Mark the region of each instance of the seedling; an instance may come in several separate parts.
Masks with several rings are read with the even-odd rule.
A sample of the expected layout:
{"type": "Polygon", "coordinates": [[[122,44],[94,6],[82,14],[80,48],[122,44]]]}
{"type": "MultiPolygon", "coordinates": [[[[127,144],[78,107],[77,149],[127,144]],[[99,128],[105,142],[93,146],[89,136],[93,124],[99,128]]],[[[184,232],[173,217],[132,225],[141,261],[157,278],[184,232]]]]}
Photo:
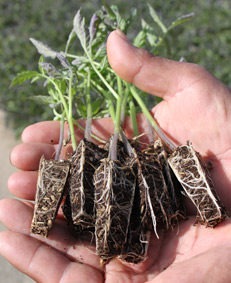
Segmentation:
{"type": "MultiPolygon", "coordinates": [[[[39,62],[39,71],[28,71],[20,73],[12,82],[12,86],[22,83],[27,80],[34,82],[43,79],[49,96],[39,96],[32,98],[50,106],[54,114],[54,119],[60,121],[60,142],[54,160],[41,159],[35,204],[34,216],[31,228],[32,233],[48,236],[49,232],[52,227],[61,201],[64,195],[63,211],[71,233],[77,237],[88,232],[95,235],[96,253],[100,256],[102,265],[112,258],[117,257],[128,262],[139,263],[146,258],[151,231],[158,238],[158,230],[174,229],[174,225],[186,217],[181,197],[182,189],[197,207],[198,213],[197,221],[209,227],[214,227],[226,217],[225,210],[217,196],[208,171],[200,155],[194,151],[190,142],[179,147],[167,137],[150,113],[145,103],[148,95],[120,79],[110,67],[106,54],[106,40],[109,32],[118,28],[126,33],[136,15],[135,9],[128,19],[122,18],[116,6],[109,7],[105,2],[103,7],[92,16],[89,27],[86,27],[85,19],[79,10],[74,18],[73,25],[64,50],[59,53],[38,40],[30,39],[41,55],[39,62]],[[140,146],[136,113],[142,111],[158,138],[144,149],[140,146]],[[114,133],[109,141],[103,141],[93,134],[91,130],[92,119],[101,118],[109,115],[114,123],[114,133]],[[73,153],[66,161],[59,160],[60,151],[63,145],[63,131],[65,122],[68,126],[73,153]],[[130,115],[135,139],[128,141],[123,132],[123,122],[125,115],[130,115]],[[77,146],[74,127],[78,127],[84,131],[84,138],[77,146]],[[83,52],[77,55],[74,51],[73,42],[77,39],[82,48],[83,52]],[[83,129],[77,122],[77,118],[86,119],[86,125],[83,129]],[[177,180],[183,186],[180,190],[176,184],[177,180]],[[97,140],[100,146],[92,142],[97,140]]],[[[152,25],[141,19],[141,29],[132,42],[136,47],[147,47],[155,54],[160,46],[166,46],[169,51],[166,39],[169,31],[192,18],[192,14],[181,17],[167,27],[160,20],[154,9],[148,4],[151,17],[155,24],[159,26],[161,32],[157,35],[152,25]]]]}

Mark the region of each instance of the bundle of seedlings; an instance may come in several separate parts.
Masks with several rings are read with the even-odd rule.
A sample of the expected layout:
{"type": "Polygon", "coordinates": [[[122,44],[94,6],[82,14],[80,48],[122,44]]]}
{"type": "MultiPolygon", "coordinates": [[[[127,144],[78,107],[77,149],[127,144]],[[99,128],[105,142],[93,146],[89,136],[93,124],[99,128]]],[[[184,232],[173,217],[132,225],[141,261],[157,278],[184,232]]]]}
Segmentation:
{"type": "MultiPolygon", "coordinates": [[[[34,213],[31,228],[32,233],[47,236],[53,224],[62,199],[64,198],[63,211],[72,234],[77,237],[82,233],[89,233],[95,237],[96,251],[104,265],[112,258],[117,257],[125,261],[137,264],[146,258],[149,241],[152,231],[158,239],[158,231],[171,229],[181,220],[187,218],[181,197],[181,190],[189,197],[198,210],[197,222],[213,228],[226,217],[226,212],[215,191],[209,171],[199,153],[195,152],[190,142],[185,145],[177,146],[166,136],[150,113],[146,105],[152,103],[152,107],[158,101],[120,79],[111,68],[107,60],[105,43],[109,32],[118,28],[126,33],[136,15],[136,10],[126,19],[122,18],[116,6],[108,6],[105,2],[103,7],[92,16],[90,24],[86,29],[85,20],[78,11],[74,19],[73,26],[67,41],[65,51],[57,52],[38,40],[30,39],[41,55],[39,62],[39,71],[28,71],[20,73],[12,82],[12,86],[22,83],[27,80],[33,82],[43,79],[49,95],[33,97],[39,102],[45,103],[51,107],[56,120],[61,122],[60,141],[55,160],[46,160],[42,157],[40,163],[34,213]],[[158,139],[145,148],[140,148],[138,143],[128,140],[122,130],[121,116],[130,115],[135,136],[139,135],[136,120],[136,112],[142,112],[153,128],[158,139]],[[106,143],[91,133],[91,120],[110,116],[115,126],[113,135],[104,147],[92,143],[91,136],[102,144],[106,143]],[[60,160],[59,155],[63,145],[63,133],[64,123],[68,124],[73,153],[66,161],[60,160]],[[85,132],[85,137],[77,146],[74,125],[85,132]],[[82,47],[83,53],[77,55],[70,51],[76,38],[82,47]],[[87,120],[85,129],[78,124],[78,118],[87,120]],[[56,60],[60,66],[55,67],[51,60],[56,60]]],[[[167,28],[161,21],[153,8],[149,5],[150,16],[160,28],[161,33],[157,36],[152,26],[142,19],[141,24],[142,28],[132,42],[136,47],[146,47],[155,54],[165,40],[169,31],[192,18],[192,14],[180,17],[167,28]]]]}
{"type": "MultiPolygon", "coordinates": [[[[197,221],[207,227],[216,227],[218,223],[219,223],[225,219],[227,215],[226,211],[215,190],[209,170],[201,155],[193,149],[191,142],[188,141],[186,145],[177,146],[165,135],[151,115],[142,101],[133,88],[131,90],[134,97],[142,108],[144,114],[153,127],[156,133],[167,149],[167,160],[177,180],[181,185],[185,193],[196,207],[198,212],[197,221]]],[[[159,144],[154,147],[159,151],[159,144]]],[[[176,205],[178,206],[178,201],[176,201],[176,205]]],[[[174,195],[177,196],[177,195],[174,191],[174,195]]],[[[181,207],[179,211],[182,211],[181,207]]],[[[184,213],[182,215],[184,218],[184,213]]]]}

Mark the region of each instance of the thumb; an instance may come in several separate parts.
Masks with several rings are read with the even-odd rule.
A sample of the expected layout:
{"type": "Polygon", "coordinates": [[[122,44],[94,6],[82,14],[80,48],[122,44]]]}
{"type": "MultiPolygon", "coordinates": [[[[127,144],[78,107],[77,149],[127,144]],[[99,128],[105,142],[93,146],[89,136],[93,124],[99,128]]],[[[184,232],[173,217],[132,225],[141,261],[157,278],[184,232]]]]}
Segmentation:
{"type": "Polygon", "coordinates": [[[155,56],[143,49],[137,48],[131,45],[126,36],[119,30],[115,30],[109,35],[107,43],[107,53],[109,62],[112,68],[120,77],[128,82],[133,84],[142,90],[148,93],[162,97],[166,99],[173,95],[181,89],[181,90],[203,75],[206,71],[198,65],[180,62],[175,61],[155,56]]]}

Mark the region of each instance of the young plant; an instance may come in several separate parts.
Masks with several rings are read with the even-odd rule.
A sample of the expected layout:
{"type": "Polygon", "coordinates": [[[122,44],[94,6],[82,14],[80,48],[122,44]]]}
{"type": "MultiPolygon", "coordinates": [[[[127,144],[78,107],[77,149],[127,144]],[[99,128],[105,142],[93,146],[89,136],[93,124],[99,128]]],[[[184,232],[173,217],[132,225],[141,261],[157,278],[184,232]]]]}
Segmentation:
{"type": "MultiPolygon", "coordinates": [[[[12,86],[22,83],[27,80],[34,82],[42,79],[48,91],[48,96],[33,97],[38,101],[48,104],[54,113],[54,119],[60,121],[60,142],[54,161],[41,159],[35,204],[34,216],[31,231],[35,233],[47,236],[52,226],[64,193],[66,197],[63,210],[72,233],[76,236],[87,231],[95,234],[96,252],[100,257],[102,263],[106,263],[110,258],[117,257],[128,262],[137,263],[145,259],[152,229],[158,238],[158,229],[170,229],[179,221],[186,218],[179,193],[174,181],[173,172],[187,194],[198,209],[198,221],[207,226],[214,227],[226,217],[225,211],[215,192],[209,173],[199,154],[194,151],[190,143],[184,146],[178,146],[165,134],[149,112],[146,103],[148,95],[120,79],[110,67],[106,54],[106,40],[109,32],[118,28],[126,33],[136,15],[136,10],[126,19],[122,18],[116,6],[108,6],[104,1],[104,6],[92,16],[90,26],[86,28],[85,19],[78,10],[74,18],[73,27],[68,38],[65,51],[57,52],[38,40],[30,39],[40,54],[39,71],[27,71],[19,74],[12,82],[12,86]],[[141,110],[159,139],[143,150],[137,141],[128,141],[123,132],[124,115],[130,115],[133,127],[134,137],[139,135],[136,115],[141,110]],[[114,123],[114,132],[110,140],[105,142],[96,137],[91,130],[92,119],[110,115],[114,123]],[[63,133],[64,123],[68,124],[73,153],[66,161],[59,161],[60,151],[63,145],[63,133]],[[74,125],[84,130],[84,138],[77,146],[74,125]],[[84,52],[78,55],[71,51],[74,47],[73,43],[77,38],[84,52]],[[85,129],[78,124],[77,118],[86,119],[85,129]],[[97,139],[101,146],[97,146],[92,142],[92,138],[97,139]],[[58,62],[58,68],[51,60],[58,62]]],[[[151,17],[160,29],[161,34],[155,34],[153,27],[141,19],[141,30],[133,40],[134,45],[141,47],[148,47],[156,54],[163,43],[170,55],[170,48],[167,43],[167,34],[178,25],[191,19],[192,14],[181,17],[167,27],[160,20],[154,9],[148,4],[151,17]]]]}

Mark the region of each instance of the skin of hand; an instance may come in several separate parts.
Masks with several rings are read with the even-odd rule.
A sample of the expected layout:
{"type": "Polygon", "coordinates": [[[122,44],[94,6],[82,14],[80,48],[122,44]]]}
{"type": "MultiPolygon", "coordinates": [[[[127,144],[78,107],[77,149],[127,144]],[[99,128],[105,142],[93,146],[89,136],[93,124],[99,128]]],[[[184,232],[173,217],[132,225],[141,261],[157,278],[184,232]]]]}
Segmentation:
{"type": "MultiPolygon", "coordinates": [[[[139,265],[126,264],[114,258],[103,269],[99,264],[99,258],[95,255],[94,248],[87,243],[79,242],[72,238],[68,233],[65,222],[60,216],[47,239],[30,235],[30,227],[33,211],[33,205],[27,200],[33,200],[35,196],[37,172],[40,157],[43,153],[47,159],[52,158],[58,143],[59,131],[59,122],[42,122],[30,126],[25,129],[22,136],[23,143],[12,150],[11,159],[12,164],[21,170],[10,177],[8,184],[10,191],[16,196],[26,200],[6,199],[0,201],[0,219],[10,231],[0,232],[0,253],[18,269],[38,282],[111,282],[173,282],[231,282],[231,223],[228,218],[214,229],[194,224],[196,218],[192,215],[189,220],[181,222],[173,231],[159,231],[160,240],[153,235],[150,242],[147,259],[139,265]]],[[[231,95],[228,88],[204,69],[198,65],[173,61],[154,56],[144,50],[133,47],[122,32],[118,30],[111,33],[108,39],[107,48],[109,61],[112,67],[121,78],[149,93],[162,97],[163,101],[152,110],[153,115],[164,132],[178,144],[184,144],[188,139],[192,142],[195,149],[214,165],[211,172],[218,194],[228,209],[231,205],[231,95]]],[[[114,130],[110,119],[106,118],[93,121],[93,133],[106,140],[114,130]]],[[[146,121],[142,115],[138,115],[139,131],[145,131],[146,121]]],[[[130,123],[128,118],[125,123],[127,134],[131,133],[130,123]]],[[[76,135],[81,139],[81,133],[76,129],[76,135]]]]}

